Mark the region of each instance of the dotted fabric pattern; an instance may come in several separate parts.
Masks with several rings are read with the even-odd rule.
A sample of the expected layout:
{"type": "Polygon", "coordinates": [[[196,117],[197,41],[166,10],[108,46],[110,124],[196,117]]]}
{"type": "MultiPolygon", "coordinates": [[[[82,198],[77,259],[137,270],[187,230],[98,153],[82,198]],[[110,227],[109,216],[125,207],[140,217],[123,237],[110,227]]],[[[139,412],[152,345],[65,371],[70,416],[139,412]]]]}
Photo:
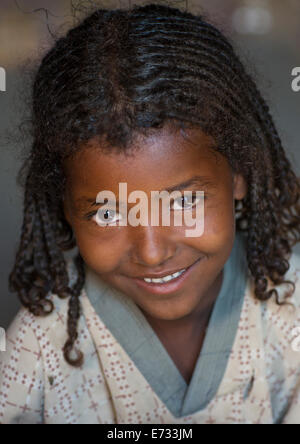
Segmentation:
{"type": "MultiPolygon", "coordinates": [[[[84,289],[81,296],[82,311],[78,326],[79,335],[76,344],[84,353],[84,364],[79,368],[73,368],[64,361],[62,348],[67,338],[66,327],[68,301],[59,299],[55,294],[48,295],[56,307],[53,313],[46,317],[36,317],[22,307],[7,331],[7,352],[0,352],[0,424],[156,424],[300,424],[300,256],[293,253],[286,278],[296,282],[296,291],[288,300],[293,306],[279,306],[274,299],[262,302],[255,299],[253,283],[249,273],[241,315],[233,346],[223,378],[215,396],[204,409],[187,416],[178,418],[173,416],[147,382],[144,377],[93,309],[84,289]]],[[[291,287],[284,284],[277,287],[281,300],[291,287]]],[[[75,278],[70,260],[68,266],[71,279],[75,278]]],[[[152,362],[154,370],[157,364],[152,362]]]]}

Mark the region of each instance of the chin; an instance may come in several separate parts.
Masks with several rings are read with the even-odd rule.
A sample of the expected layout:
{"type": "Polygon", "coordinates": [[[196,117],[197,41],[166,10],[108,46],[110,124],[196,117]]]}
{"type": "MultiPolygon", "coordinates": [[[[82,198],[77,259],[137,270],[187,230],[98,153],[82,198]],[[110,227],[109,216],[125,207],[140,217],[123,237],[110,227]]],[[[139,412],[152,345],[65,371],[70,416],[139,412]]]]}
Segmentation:
{"type": "Polygon", "coordinates": [[[157,306],[157,310],[153,310],[153,306],[148,308],[143,308],[143,312],[144,311],[150,316],[156,319],[164,321],[173,321],[181,319],[189,315],[193,312],[193,307],[189,308],[185,307],[174,307],[174,302],[170,301],[169,303],[164,306],[166,307],[158,308],[157,306]]]}

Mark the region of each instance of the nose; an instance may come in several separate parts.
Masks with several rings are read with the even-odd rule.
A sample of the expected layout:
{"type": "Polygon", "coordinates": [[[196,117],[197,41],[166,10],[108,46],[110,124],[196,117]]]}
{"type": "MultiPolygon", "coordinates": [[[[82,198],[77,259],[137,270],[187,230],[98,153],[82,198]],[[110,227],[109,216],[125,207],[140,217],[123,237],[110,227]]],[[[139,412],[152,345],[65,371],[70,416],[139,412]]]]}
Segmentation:
{"type": "Polygon", "coordinates": [[[161,266],[176,254],[177,247],[174,238],[172,241],[170,234],[167,229],[169,227],[137,226],[138,227],[133,227],[134,235],[132,251],[132,260],[137,264],[152,268],[161,266]]]}

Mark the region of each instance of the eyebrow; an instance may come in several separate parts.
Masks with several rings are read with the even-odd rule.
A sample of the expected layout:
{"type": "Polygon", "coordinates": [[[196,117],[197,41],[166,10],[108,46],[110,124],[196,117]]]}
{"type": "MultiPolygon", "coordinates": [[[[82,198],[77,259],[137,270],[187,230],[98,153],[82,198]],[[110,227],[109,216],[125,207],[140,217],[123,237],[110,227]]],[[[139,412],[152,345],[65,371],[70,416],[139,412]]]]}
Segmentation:
{"type": "MultiPolygon", "coordinates": [[[[163,190],[159,190],[162,191],[166,191],[170,193],[173,191],[180,191],[185,189],[191,186],[196,185],[200,187],[205,187],[209,186],[212,188],[216,188],[216,185],[214,181],[208,176],[200,176],[196,175],[186,181],[180,183],[176,185],[168,187],[163,190]]],[[[82,197],[77,200],[78,203],[90,203],[91,208],[92,207],[97,207],[102,204],[97,202],[92,198],[82,197]]],[[[116,202],[119,206],[119,202],[117,199],[116,202]]]]}
{"type": "Polygon", "coordinates": [[[208,186],[215,187],[215,184],[212,179],[208,176],[193,176],[193,177],[186,181],[171,187],[166,188],[165,191],[170,192],[174,191],[179,190],[179,191],[189,187],[189,186],[196,185],[200,187],[204,187],[208,186]]]}

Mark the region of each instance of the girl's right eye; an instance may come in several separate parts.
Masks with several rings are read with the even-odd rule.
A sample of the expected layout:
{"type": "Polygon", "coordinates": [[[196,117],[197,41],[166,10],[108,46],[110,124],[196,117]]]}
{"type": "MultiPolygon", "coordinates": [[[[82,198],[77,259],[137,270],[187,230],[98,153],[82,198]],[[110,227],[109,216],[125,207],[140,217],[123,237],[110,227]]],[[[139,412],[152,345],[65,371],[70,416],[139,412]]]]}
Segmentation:
{"type": "Polygon", "coordinates": [[[119,213],[112,209],[104,209],[104,210],[100,208],[96,213],[94,219],[96,223],[100,226],[105,226],[109,225],[113,223],[116,223],[123,219],[121,213],[119,213]]]}
{"type": "Polygon", "coordinates": [[[92,220],[99,226],[106,226],[119,221],[122,219],[122,215],[114,210],[112,209],[103,209],[101,208],[96,211],[93,211],[85,215],[85,219],[88,220],[92,220]]]}

